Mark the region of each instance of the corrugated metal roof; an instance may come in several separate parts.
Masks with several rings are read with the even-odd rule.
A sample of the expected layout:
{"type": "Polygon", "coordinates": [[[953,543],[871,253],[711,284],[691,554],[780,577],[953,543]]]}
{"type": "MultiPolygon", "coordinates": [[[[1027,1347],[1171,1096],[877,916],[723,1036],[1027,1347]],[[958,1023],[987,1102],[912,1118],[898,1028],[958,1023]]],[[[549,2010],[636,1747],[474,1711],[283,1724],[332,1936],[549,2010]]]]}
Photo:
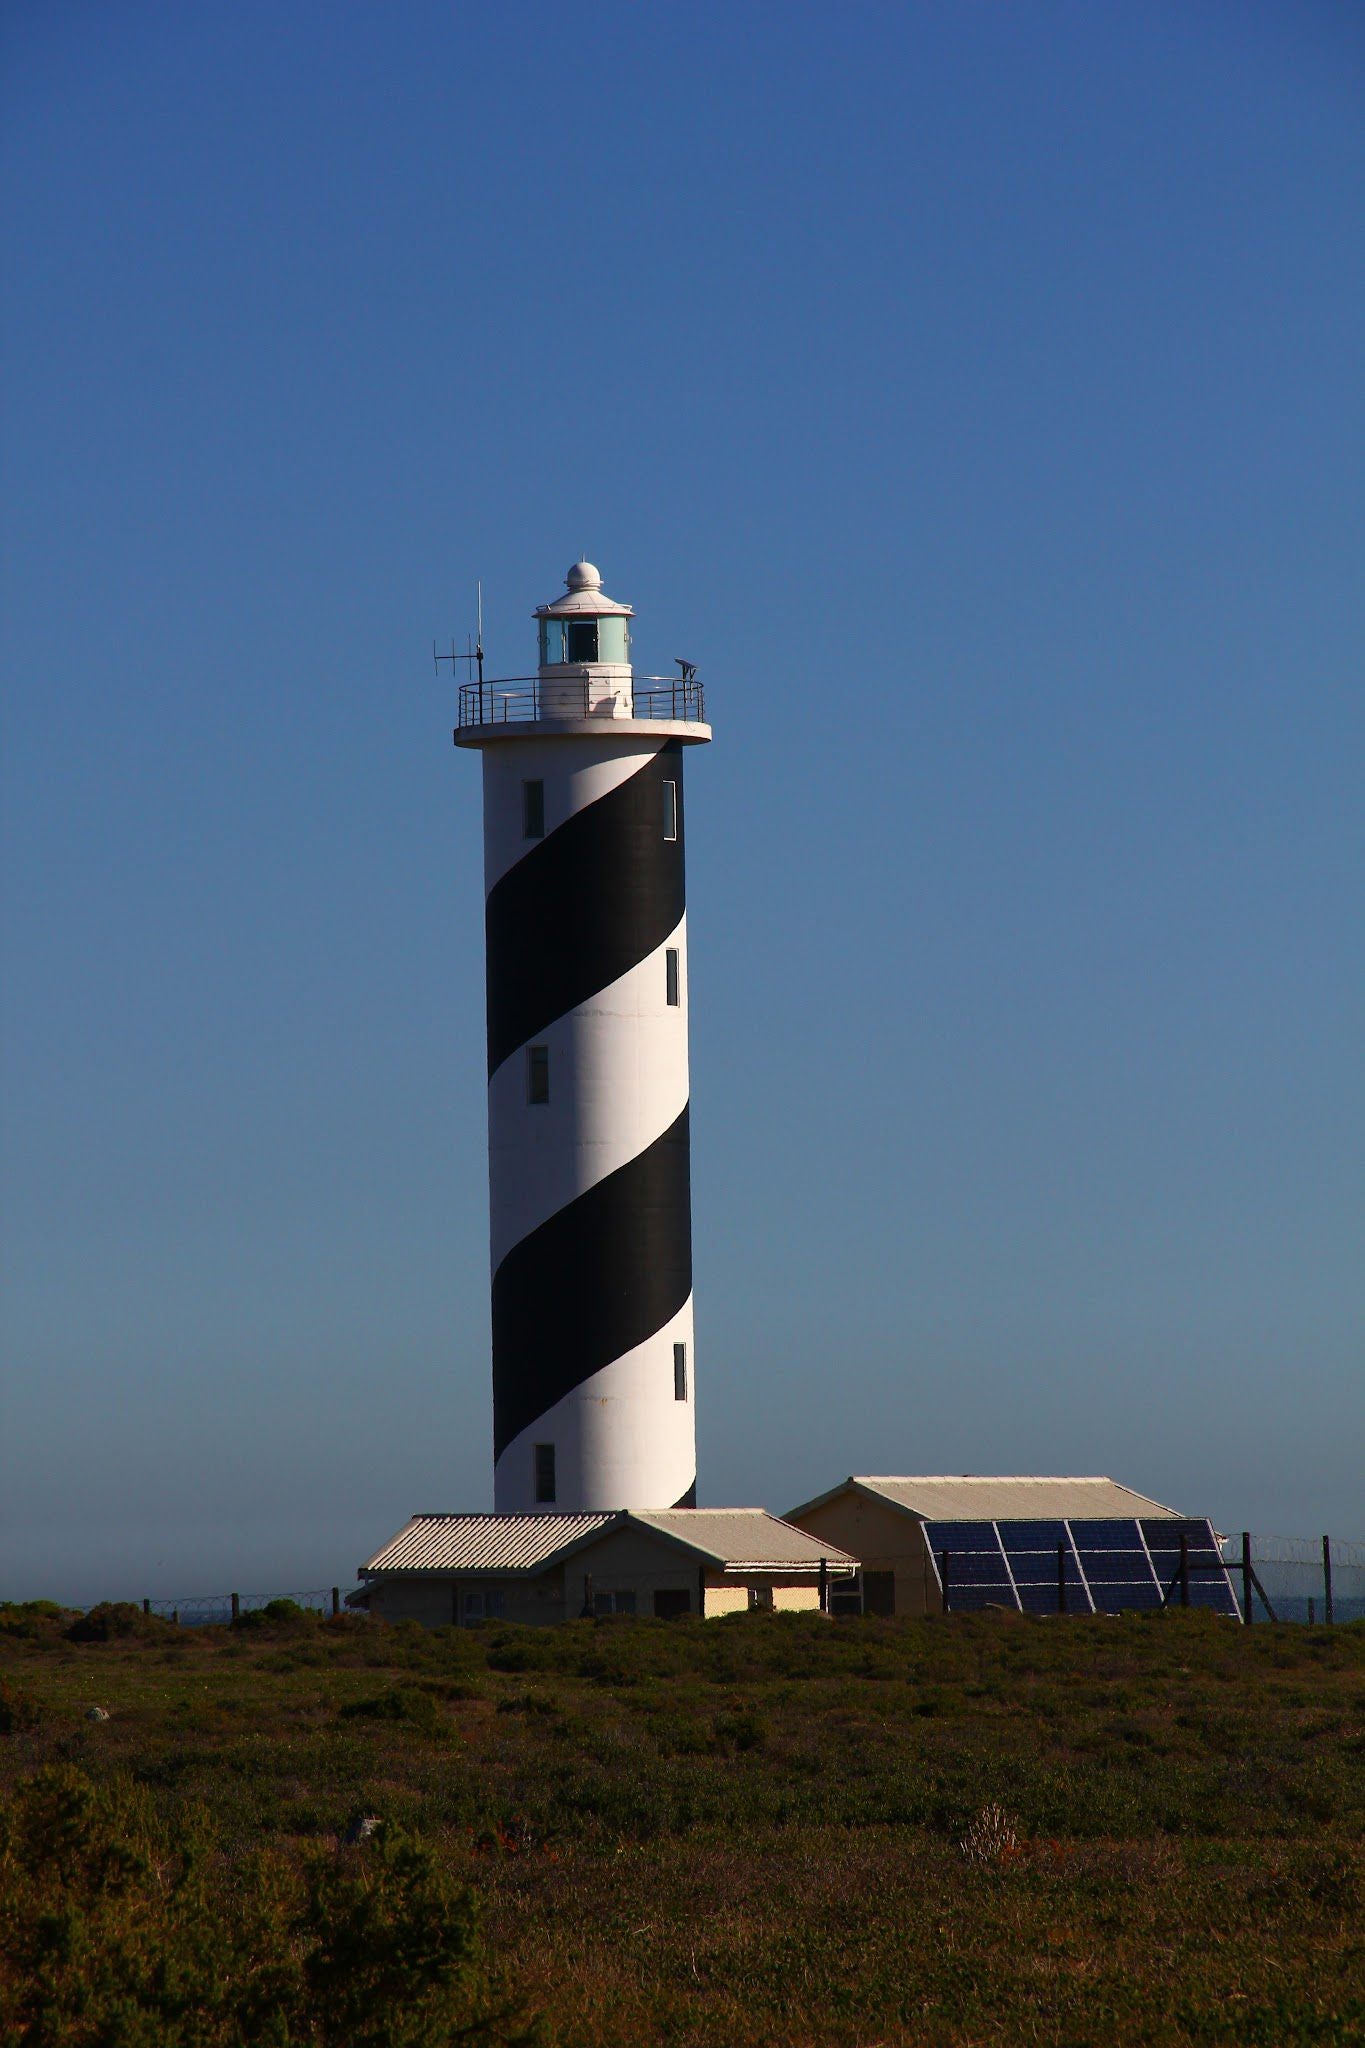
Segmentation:
{"type": "Polygon", "coordinates": [[[827,1542],[823,1542],[760,1508],[719,1510],[632,1511],[629,1519],[655,1528],[688,1545],[723,1568],[817,1568],[823,1557],[832,1567],[856,1566],[856,1560],[827,1542]]]}
{"type": "Polygon", "coordinates": [[[1179,1513],[1107,1477],[967,1476],[944,1475],[912,1477],[857,1476],[845,1482],[876,1495],[926,1520],[961,1520],[1151,1518],[1175,1517],[1179,1513]]]}
{"type": "Polygon", "coordinates": [[[360,1568],[362,1575],[375,1572],[516,1571],[543,1568],[563,1551],[619,1518],[609,1513],[545,1515],[493,1515],[417,1514],[360,1568]]]}
{"type": "Polygon", "coordinates": [[[362,1576],[382,1572],[526,1572],[540,1570],[609,1528],[633,1524],[651,1529],[690,1548],[696,1556],[722,1568],[817,1569],[822,1557],[835,1570],[856,1565],[856,1559],[761,1509],[685,1510],[507,1516],[422,1514],[414,1517],[360,1568],[362,1576]]]}

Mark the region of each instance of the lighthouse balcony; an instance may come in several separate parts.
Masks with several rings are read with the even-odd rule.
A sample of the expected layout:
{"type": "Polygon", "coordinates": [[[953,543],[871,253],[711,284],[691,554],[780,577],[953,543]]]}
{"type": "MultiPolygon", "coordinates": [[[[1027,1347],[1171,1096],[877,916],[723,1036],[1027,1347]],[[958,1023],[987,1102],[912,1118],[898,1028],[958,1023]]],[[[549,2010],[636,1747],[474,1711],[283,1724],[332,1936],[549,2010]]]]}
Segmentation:
{"type": "Polygon", "coordinates": [[[628,669],[610,673],[565,665],[547,673],[466,683],[460,687],[456,741],[495,736],[501,729],[549,726],[559,730],[583,725],[595,730],[609,722],[704,726],[705,718],[703,686],[693,673],[685,677],[632,675],[628,669]]]}

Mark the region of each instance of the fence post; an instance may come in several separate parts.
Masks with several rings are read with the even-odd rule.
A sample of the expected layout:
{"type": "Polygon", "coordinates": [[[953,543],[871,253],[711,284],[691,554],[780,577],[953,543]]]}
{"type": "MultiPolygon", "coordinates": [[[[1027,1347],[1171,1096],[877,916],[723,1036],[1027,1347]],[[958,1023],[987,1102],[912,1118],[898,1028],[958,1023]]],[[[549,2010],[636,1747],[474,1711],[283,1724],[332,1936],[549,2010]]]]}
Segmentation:
{"type": "Polygon", "coordinates": [[[236,1591],[230,1594],[231,1612],[231,1618],[234,1623],[240,1619],[240,1596],[236,1591]]]}
{"type": "Polygon", "coordinates": [[[1253,1577],[1251,1561],[1251,1538],[1249,1532],[1244,1531],[1242,1535],[1242,1570],[1244,1597],[1244,1620],[1246,1625],[1251,1625],[1253,1621],[1253,1577]]]}
{"type": "Polygon", "coordinates": [[[949,1591],[949,1564],[950,1552],[945,1548],[940,1555],[942,1602],[942,1611],[945,1615],[950,1612],[949,1591]]]}
{"type": "Polygon", "coordinates": [[[178,1626],[180,1621],[178,1606],[173,1609],[171,1620],[173,1624],[178,1626]]]}
{"type": "Polygon", "coordinates": [[[151,1603],[149,1598],[144,1598],[142,1605],[142,1609],[144,1616],[149,1616],[151,1611],[151,1603]]]}
{"type": "Polygon", "coordinates": [[[822,1613],[829,1613],[829,1587],[827,1558],[821,1557],[819,1565],[819,1608],[822,1613]]]}
{"type": "Polygon", "coordinates": [[[1333,1594],[1330,1537],[1324,1533],[1322,1541],[1324,1584],[1324,1618],[1327,1626],[1333,1626],[1333,1594]]]}
{"type": "Polygon", "coordinates": [[[1180,1597],[1182,1607],[1188,1608],[1189,1602],[1188,1536],[1182,1532],[1180,1539],[1180,1597]]]}
{"type": "Polygon", "coordinates": [[[705,1618],[706,1608],[706,1573],[704,1564],[698,1566],[698,1612],[699,1618],[705,1618]]]}
{"type": "Polygon", "coordinates": [[[1062,1614],[1066,1613],[1066,1583],[1065,1570],[1066,1548],[1065,1543],[1059,1543],[1057,1551],[1057,1590],[1058,1612],[1062,1614]]]}
{"type": "Polygon", "coordinates": [[[340,1616],[340,1597],[339,1588],[334,1586],[331,1590],[331,1613],[333,1618],[340,1616]]]}

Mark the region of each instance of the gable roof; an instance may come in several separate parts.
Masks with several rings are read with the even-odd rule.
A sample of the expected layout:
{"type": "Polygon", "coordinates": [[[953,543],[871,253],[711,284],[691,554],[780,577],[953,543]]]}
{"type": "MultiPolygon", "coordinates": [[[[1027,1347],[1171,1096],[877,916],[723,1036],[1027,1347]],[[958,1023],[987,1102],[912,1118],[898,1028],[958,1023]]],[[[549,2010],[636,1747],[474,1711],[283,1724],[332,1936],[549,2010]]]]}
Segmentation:
{"type": "Polygon", "coordinates": [[[631,1511],[627,1519],[657,1530],[722,1569],[817,1569],[822,1559],[836,1569],[856,1567],[857,1561],[841,1550],[810,1535],[761,1508],[713,1510],[631,1511]]]}
{"type": "Polygon", "coordinates": [[[378,1574],[531,1573],[546,1569],[587,1546],[609,1530],[636,1525],[688,1551],[694,1557],[718,1570],[817,1570],[822,1559],[836,1572],[856,1569],[856,1559],[761,1509],[681,1510],[631,1510],[578,1514],[504,1515],[418,1514],[359,1568],[361,1578],[378,1574]]]}
{"type": "Polygon", "coordinates": [[[381,1572],[512,1572],[542,1569],[618,1518],[611,1513],[505,1515],[424,1513],[412,1516],[406,1525],[359,1568],[362,1577],[381,1572]]]}
{"type": "Polygon", "coordinates": [[[789,1511],[793,1519],[839,1496],[851,1488],[925,1521],[1043,1519],[1177,1518],[1179,1513],[1105,1476],[1067,1477],[943,1475],[910,1477],[852,1476],[827,1492],[789,1511]]]}

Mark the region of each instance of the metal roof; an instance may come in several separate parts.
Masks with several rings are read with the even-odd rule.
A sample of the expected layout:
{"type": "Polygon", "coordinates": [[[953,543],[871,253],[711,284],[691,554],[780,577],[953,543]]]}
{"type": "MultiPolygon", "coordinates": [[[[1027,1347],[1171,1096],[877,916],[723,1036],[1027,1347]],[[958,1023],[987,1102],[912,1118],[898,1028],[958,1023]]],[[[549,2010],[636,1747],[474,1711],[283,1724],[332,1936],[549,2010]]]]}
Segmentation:
{"type": "Polygon", "coordinates": [[[686,1545],[724,1569],[817,1569],[822,1559],[835,1568],[857,1568],[857,1560],[836,1547],[819,1540],[761,1508],[715,1510],[632,1511],[628,1519],[653,1528],[686,1545]]]}
{"type": "Polygon", "coordinates": [[[923,1520],[948,1521],[957,1520],[1175,1518],[1179,1513],[1105,1476],[1068,1477],[943,1475],[910,1477],[852,1476],[827,1492],[789,1512],[794,1518],[853,1488],[879,1498],[923,1520]]]}
{"type": "Polygon", "coordinates": [[[524,1571],[543,1568],[564,1551],[618,1519],[611,1513],[588,1514],[506,1515],[419,1514],[359,1568],[363,1575],[377,1572],[524,1571]]]}
{"type": "Polygon", "coordinates": [[[535,608],[535,617],[616,616],[634,616],[631,605],[612,600],[606,596],[601,587],[600,573],[592,563],[581,561],[572,566],[566,575],[566,595],[535,608]]]}
{"type": "Polygon", "coordinates": [[[668,1538],[719,1569],[816,1570],[823,1558],[835,1571],[856,1567],[856,1560],[836,1547],[816,1539],[761,1509],[640,1511],[529,1515],[416,1515],[359,1569],[362,1577],[379,1573],[535,1572],[545,1568],[610,1529],[636,1525],[668,1538]]]}

